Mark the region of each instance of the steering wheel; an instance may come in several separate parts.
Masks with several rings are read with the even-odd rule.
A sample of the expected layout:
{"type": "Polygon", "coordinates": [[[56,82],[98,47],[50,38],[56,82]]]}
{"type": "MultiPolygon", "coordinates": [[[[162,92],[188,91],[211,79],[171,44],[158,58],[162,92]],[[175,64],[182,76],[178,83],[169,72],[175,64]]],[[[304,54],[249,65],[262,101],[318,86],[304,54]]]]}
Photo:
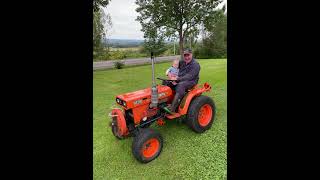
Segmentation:
{"type": "Polygon", "coordinates": [[[157,78],[157,79],[165,81],[172,82],[176,80],[165,79],[161,78],[157,78]]]}

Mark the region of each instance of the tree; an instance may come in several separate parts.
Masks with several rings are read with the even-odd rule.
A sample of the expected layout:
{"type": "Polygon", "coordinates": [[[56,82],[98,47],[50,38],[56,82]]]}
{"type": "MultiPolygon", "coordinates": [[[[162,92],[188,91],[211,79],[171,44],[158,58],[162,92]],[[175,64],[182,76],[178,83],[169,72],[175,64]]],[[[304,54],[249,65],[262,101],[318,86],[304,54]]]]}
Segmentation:
{"type": "Polygon", "coordinates": [[[191,34],[198,34],[198,26],[203,22],[208,20],[215,12],[215,8],[220,1],[218,0],[135,0],[138,7],[136,10],[140,15],[137,17],[137,21],[139,21],[142,26],[142,30],[145,34],[145,37],[148,37],[148,32],[156,30],[158,34],[168,38],[173,37],[179,37],[179,46],[181,57],[183,59],[183,48],[184,38],[191,34]]]}
{"type": "Polygon", "coordinates": [[[104,30],[103,25],[101,21],[102,21],[101,15],[101,10],[98,11],[94,12],[93,13],[93,50],[96,51],[100,50],[101,46],[101,41],[105,33],[104,34],[104,30]]]}
{"type": "Polygon", "coordinates": [[[145,38],[143,45],[143,48],[146,54],[147,53],[153,52],[155,56],[157,56],[161,54],[167,50],[166,45],[164,41],[164,37],[162,33],[158,33],[160,32],[158,30],[154,28],[152,30],[151,28],[146,31],[144,36],[145,38]]]}
{"type": "Polygon", "coordinates": [[[93,12],[93,44],[94,58],[99,55],[99,53],[103,51],[104,46],[103,46],[106,42],[106,35],[108,30],[112,25],[111,18],[109,14],[106,15],[102,9],[97,10],[99,11],[93,12]],[[101,42],[104,41],[103,43],[101,42]]]}
{"type": "Polygon", "coordinates": [[[193,33],[189,33],[191,34],[187,34],[189,35],[185,37],[184,40],[185,40],[184,43],[186,46],[187,47],[191,49],[193,49],[197,43],[197,35],[199,34],[193,33]]]}
{"type": "Polygon", "coordinates": [[[93,8],[94,12],[96,12],[100,10],[100,7],[106,7],[109,3],[110,0],[93,0],[93,8]]]}
{"type": "Polygon", "coordinates": [[[144,52],[150,54],[148,53],[153,52],[155,56],[157,56],[161,54],[167,50],[166,45],[162,39],[150,38],[149,38],[144,41],[143,46],[144,52]]]}
{"type": "Polygon", "coordinates": [[[220,0],[219,3],[215,9],[216,10],[223,10],[224,11],[224,15],[227,15],[227,0],[220,0]]]}
{"type": "Polygon", "coordinates": [[[208,28],[209,34],[209,39],[212,45],[211,47],[213,47],[213,51],[220,55],[221,56],[225,56],[227,53],[227,18],[226,14],[225,16],[223,11],[219,11],[217,14],[216,20],[214,25],[212,28],[208,28]]]}
{"type": "Polygon", "coordinates": [[[106,36],[108,29],[110,29],[112,25],[111,18],[109,14],[106,15],[101,7],[104,7],[108,5],[109,1],[110,0],[94,0],[93,5],[94,5],[93,12],[93,57],[95,58],[99,56],[103,51],[104,46],[107,42],[106,41],[106,36]]]}
{"type": "Polygon", "coordinates": [[[222,10],[219,10],[211,20],[211,21],[206,22],[206,29],[202,37],[202,44],[196,48],[194,55],[198,58],[221,58],[226,57],[227,53],[227,17],[224,13],[222,8],[222,10]]]}

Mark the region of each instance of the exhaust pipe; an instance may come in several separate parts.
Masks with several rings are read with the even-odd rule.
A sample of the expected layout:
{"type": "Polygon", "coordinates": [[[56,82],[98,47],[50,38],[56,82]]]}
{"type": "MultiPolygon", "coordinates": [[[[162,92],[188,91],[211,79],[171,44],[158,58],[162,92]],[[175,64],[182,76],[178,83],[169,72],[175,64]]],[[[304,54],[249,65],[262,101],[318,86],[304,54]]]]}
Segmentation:
{"type": "Polygon", "coordinates": [[[157,107],[158,103],[158,91],[157,86],[155,82],[154,67],[154,59],[153,52],[151,52],[151,56],[152,70],[152,81],[151,96],[151,101],[150,108],[154,108],[157,107]]]}

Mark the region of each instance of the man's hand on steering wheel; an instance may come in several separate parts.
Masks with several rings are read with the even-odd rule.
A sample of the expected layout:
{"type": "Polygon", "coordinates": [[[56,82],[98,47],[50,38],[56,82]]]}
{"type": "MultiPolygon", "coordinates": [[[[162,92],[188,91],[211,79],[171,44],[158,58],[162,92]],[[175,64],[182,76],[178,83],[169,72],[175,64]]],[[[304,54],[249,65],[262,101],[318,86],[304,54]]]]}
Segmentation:
{"type": "Polygon", "coordinates": [[[168,78],[171,80],[172,80],[176,81],[177,79],[177,77],[176,76],[172,76],[168,78]]]}
{"type": "Polygon", "coordinates": [[[175,85],[179,84],[175,81],[172,81],[173,86],[174,85],[175,85]]]}

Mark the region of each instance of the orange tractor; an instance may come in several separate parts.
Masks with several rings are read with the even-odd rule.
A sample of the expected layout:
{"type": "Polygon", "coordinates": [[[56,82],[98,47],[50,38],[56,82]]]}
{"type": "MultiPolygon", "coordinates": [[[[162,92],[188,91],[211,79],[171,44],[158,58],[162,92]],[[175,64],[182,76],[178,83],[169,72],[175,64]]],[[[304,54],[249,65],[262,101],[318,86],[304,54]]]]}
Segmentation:
{"type": "MultiPolygon", "coordinates": [[[[207,82],[202,85],[196,85],[187,91],[180,103],[177,112],[172,112],[167,108],[174,98],[175,92],[174,88],[168,86],[155,84],[154,71],[154,59],[151,53],[152,69],[152,87],[116,96],[116,103],[122,108],[114,108],[109,115],[112,119],[111,126],[112,132],[116,138],[121,139],[132,136],[134,137],[132,148],[132,153],[137,160],[143,163],[147,163],[158,157],[161,152],[163,145],[163,139],[159,132],[148,127],[155,122],[160,126],[164,125],[166,120],[179,119],[197,133],[202,133],[211,128],[215,115],[215,105],[213,101],[210,97],[202,95],[202,93],[210,91],[211,87],[207,82]]],[[[165,81],[172,81],[166,79],[156,78],[165,81]]]]}

